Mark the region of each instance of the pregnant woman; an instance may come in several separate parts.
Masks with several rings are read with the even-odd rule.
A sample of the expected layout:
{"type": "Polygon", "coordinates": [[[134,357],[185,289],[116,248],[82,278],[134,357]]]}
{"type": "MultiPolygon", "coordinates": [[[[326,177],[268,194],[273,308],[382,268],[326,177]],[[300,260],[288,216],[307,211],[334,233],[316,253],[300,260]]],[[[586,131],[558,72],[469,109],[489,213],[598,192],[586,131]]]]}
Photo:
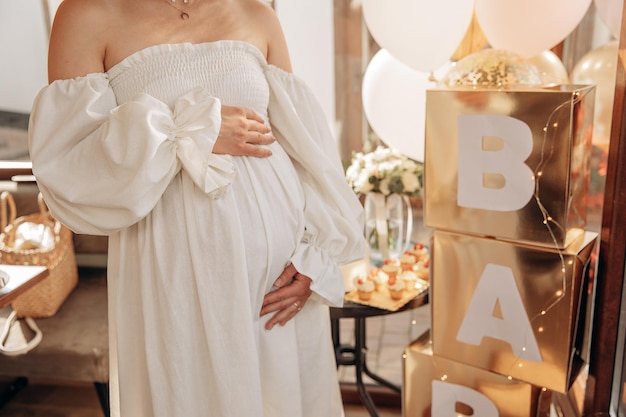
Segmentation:
{"type": "Polygon", "coordinates": [[[108,277],[112,415],[126,417],[335,417],[343,414],[329,326],[328,307],[342,304],[344,291],[338,266],[363,257],[362,208],[345,180],[335,144],[321,110],[308,88],[292,73],[285,41],[275,13],[263,0],[64,0],[58,9],[52,31],[49,54],[49,84],[37,95],[31,115],[29,133],[33,172],[52,214],[76,232],[109,236],[108,277]]]}

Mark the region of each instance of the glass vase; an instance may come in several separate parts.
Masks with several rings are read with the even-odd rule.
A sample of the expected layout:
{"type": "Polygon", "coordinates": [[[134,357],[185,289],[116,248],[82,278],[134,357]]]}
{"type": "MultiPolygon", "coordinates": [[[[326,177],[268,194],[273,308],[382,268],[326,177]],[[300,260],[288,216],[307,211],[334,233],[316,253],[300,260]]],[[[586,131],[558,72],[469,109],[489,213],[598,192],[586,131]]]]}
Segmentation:
{"type": "Polygon", "coordinates": [[[411,239],[413,219],[412,208],[408,197],[397,194],[384,195],[380,193],[366,193],[364,202],[365,218],[365,236],[370,248],[370,259],[372,263],[379,265],[387,259],[396,259],[409,247],[411,239]]]}

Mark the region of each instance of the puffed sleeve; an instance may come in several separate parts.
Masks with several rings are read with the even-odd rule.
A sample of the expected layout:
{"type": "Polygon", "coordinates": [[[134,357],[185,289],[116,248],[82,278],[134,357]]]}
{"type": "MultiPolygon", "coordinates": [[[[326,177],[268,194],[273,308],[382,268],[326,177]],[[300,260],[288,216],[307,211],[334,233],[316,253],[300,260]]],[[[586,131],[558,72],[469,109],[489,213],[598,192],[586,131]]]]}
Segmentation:
{"type": "Polygon", "coordinates": [[[363,235],[363,208],[354,192],[347,183],[336,145],[323,111],[307,85],[295,76],[270,65],[266,73],[271,92],[269,110],[269,117],[274,135],[292,159],[301,181],[305,195],[305,218],[306,228],[304,237],[290,260],[298,271],[312,279],[312,290],[332,305],[342,305],[345,291],[339,266],[363,258],[365,254],[365,243],[363,235]]]}
{"type": "Polygon", "coordinates": [[[106,235],[135,223],[144,217],[153,209],[172,180],[182,170],[184,175],[189,175],[197,186],[213,198],[218,198],[230,185],[236,173],[230,156],[213,154],[212,150],[221,124],[221,102],[200,88],[191,91],[176,101],[173,109],[155,98],[146,94],[139,95],[132,100],[118,106],[106,74],[97,73],[70,80],[58,80],[45,87],[35,98],[29,124],[29,144],[34,176],[48,206],[55,217],[77,233],[106,235]]]}

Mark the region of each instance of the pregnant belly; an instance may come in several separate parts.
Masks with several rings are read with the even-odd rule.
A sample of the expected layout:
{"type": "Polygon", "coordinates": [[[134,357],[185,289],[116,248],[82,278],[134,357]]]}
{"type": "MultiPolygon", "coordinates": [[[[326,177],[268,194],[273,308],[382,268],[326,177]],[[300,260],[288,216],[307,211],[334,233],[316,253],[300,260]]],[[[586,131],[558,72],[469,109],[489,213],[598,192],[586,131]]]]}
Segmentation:
{"type": "Polygon", "coordinates": [[[252,294],[258,291],[265,293],[270,289],[273,282],[284,268],[301,238],[304,228],[303,213],[304,201],[299,181],[290,160],[279,145],[275,144],[271,147],[273,154],[270,158],[236,157],[237,177],[233,184],[233,190],[237,199],[239,218],[244,235],[246,257],[251,285],[257,289],[252,288],[252,294]]]}

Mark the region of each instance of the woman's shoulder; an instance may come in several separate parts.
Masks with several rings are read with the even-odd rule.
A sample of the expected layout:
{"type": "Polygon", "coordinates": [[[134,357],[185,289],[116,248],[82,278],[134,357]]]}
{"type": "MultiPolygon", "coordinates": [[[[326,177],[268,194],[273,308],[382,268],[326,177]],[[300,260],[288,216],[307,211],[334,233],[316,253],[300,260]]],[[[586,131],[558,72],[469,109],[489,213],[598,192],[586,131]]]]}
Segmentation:
{"type": "Polygon", "coordinates": [[[267,46],[266,51],[266,58],[269,63],[287,71],[291,71],[291,65],[287,45],[279,18],[275,11],[267,0],[237,0],[243,7],[250,22],[254,26],[256,30],[263,38],[267,46]]]}
{"type": "Polygon", "coordinates": [[[111,14],[116,10],[117,6],[118,0],[63,0],[59,5],[55,15],[55,24],[62,24],[72,23],[77,25],[81,23],[88,25],[96,24],[99,22],[108,22],[111,14]]]}
{"type": "Polygon", "coordinates": [[[274,10],[272,6],[270,1],[266,0],[236,0],[240,5],[246,8],[249,12],[254,14],[257,13],[265,13],[274,14],[274,10]]]}
{"type": "Polygon", "coordinates": [[[105,39],[105,34],[115,28],[128,24],[130,18],[126,16],[131,16],[137,12],[130,7],[133,3],[126,4],[121,0],[64,0],[60,3],[56,12],[53,24],[53,31],[55,30],[71,37],[83,37],[91,40],[97,37],[105,39]]]}
{"type": "Polygon", "coordinates": [[[63,0],[60,4],[54,18],[49,46],[49,73],[51,80],[61,78],[71,78],[93,72],[104,71],[103,62],[110,32],[114,32],[113,27],[120,22],[121,6],[121,0],[63,0]]]}
{"type": "Polygon", "coordinates": [[[254,28],[263,32],[270,30],[280,25],[277,15],[275,11],[267,0],[235,0],[239,7],[239,13],[244,16],[248,23],[254,26],[254,28]]]}

